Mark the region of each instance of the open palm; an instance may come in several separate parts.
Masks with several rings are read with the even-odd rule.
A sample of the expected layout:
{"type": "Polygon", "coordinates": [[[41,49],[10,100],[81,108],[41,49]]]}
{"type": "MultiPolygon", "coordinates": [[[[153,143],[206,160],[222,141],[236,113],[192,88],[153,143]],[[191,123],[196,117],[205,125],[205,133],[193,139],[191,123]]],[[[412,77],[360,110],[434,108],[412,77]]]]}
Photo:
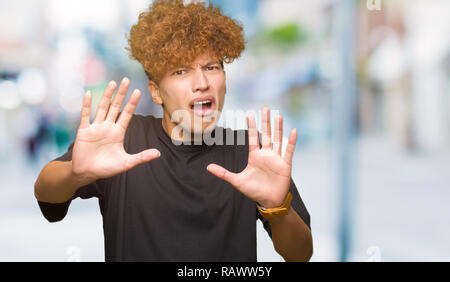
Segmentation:
{"type": "Polygon", "coordinates": [[[134,167],[139,164],[149,161],[159,156],[159,151],[155,149],[148,149],[136,154],[128,154],[124,149],[123,144],[126,130],[141,95],[139,89],[133,92],[129,101],[120,114],[120,118],[117,118],[129,87],[129,80],[125,78],[122,82],[116,95],[110,106],[110,100],[116,87],[114,82],[109,83],[103,95],[97,110],[96,117],[91,125],[90,120],[91,95],[88,91],[84,97],[81,120],[74,146],[72,154],[72,166],[74,174],[79,175],[93,180],[101,178],[106,178],[126,171],[134,167]]]}
{"type": "Polygon", "coordinates": [[[214,175],[228,182],[249,198],[267,208],[276,207],[281,206],[284,201],[289,190],[292,166],[292,161],[296,140],[297,133],[295,129],[290,132],[289,141],[283,158],[281,153],[282,139],[282,116],[278,115],[275,119],[275,125],[274,140],[273,145],[271,139],[270,114],[270,108],[264,107],[262,113],[262,129],[261,148],[259,145],[259,139],[254,116],[250,114],[247,118],[249,145],[249,153],[247,166],[241,173],[233,173],[216,164],[211,164],[206,168],[214,175]]]}

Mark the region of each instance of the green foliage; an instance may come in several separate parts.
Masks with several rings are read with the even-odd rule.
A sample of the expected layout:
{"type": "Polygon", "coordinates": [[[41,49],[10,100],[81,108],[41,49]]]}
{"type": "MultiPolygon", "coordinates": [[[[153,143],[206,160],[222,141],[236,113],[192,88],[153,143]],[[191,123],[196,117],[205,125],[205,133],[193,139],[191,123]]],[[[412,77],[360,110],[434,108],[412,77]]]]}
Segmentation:
{"type": "Polygon", "coordinates": [[[277,44],[286,45],[295,45],[302,42],[306,41],[306,32],[296,23],[284,23],[286,24],[279,25],[268,31],[267,38],[270,42],[277,44]]]}

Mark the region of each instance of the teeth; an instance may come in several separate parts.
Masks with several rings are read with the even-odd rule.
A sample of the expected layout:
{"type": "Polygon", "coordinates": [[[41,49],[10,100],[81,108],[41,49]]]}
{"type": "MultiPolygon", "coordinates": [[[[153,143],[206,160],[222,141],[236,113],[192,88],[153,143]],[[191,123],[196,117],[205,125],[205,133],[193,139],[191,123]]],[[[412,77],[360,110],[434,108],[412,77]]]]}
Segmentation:
{"type": "Polygon", "coordinates": [[[210,100],[204,100],[206,101],[201,101],[193,103],[196,105],[200,105],[208,103],[210,103],[210,100]]]}

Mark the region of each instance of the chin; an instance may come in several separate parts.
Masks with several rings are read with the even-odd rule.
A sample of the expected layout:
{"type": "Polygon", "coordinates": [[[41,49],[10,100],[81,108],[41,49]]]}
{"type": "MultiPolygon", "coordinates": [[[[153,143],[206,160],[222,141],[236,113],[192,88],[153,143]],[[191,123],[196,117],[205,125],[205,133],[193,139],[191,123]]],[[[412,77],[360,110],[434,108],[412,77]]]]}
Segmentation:
{"type": "Polygon", "coordinates": [[[197,115],[192,111],[188,110],[175,110],[171,115],[171,120],[175,122],[177,130],[175,131],[178,132],[183,131],[183,135],[185,134],[192,135],[192,134],[197,136],[202,135],[208,135],[216,128],[216,124],[220,117],[220,112],[216,110],[213,111],[207,115],[203,116],[197,115]]]}

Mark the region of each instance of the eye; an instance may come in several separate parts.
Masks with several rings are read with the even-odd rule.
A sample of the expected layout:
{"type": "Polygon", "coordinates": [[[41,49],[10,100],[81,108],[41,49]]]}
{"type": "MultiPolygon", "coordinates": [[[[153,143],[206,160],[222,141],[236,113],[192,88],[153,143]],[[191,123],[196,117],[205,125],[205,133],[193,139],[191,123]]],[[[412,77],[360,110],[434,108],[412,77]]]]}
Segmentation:
{"type": "Polygon", "coordinates": [[[180,70],[178,70],[173,73],[173,75],[181,75],[186,73],[186,70],[182,69],[180,70]]]}
{"type": "Polygon", "coordinates": [[[210,65],[212,66],[207,66],[206,69],[209,70],[217,70],[220,68],[216,65],[210,65]]]}

